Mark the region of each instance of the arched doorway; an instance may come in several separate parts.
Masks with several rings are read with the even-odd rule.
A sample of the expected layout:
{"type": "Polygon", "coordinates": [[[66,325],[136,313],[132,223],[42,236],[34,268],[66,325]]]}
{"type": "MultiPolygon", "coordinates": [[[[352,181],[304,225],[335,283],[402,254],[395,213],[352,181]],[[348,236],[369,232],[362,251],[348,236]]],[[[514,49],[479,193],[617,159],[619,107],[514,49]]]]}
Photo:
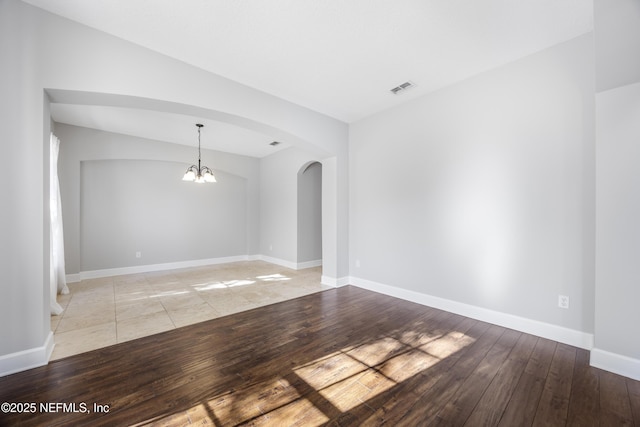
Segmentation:
{"type": "Polygon", "coordinates": [[[318,162],[311,162],[304,165],[298,172],[297,205],[297,262],[298,268],[306,268],[322,265],[322,165],[318,162]]]}

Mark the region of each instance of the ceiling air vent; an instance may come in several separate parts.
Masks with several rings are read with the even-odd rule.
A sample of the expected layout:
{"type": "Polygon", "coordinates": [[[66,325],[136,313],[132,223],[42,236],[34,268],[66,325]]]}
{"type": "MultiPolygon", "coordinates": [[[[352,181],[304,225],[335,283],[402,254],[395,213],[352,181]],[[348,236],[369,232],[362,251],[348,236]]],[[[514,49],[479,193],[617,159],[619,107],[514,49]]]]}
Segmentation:
{"type": "Polygon", "coordinates": [[[397,94],[402,92],[403,91],[411,88],[415,86],[414,82],[408,81],[406,82],[401,84],[396,87],[395,87],[390,90],[393,94],[397,94]]]}
{"type": "Polygon", "coordinates": [[[274,146],[274,147],[280,144],[280,142],[276,141],[271,142],[269,145],[272,146],[274,146]]]}

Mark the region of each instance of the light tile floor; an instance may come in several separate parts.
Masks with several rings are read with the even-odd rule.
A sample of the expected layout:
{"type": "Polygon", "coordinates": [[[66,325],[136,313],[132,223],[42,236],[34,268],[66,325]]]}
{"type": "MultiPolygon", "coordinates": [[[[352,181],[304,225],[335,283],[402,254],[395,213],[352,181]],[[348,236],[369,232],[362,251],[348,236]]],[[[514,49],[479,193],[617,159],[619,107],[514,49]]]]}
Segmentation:
{"type": "Polygon", "coordinates": [[[87,280],[69,284],[70,294],[58,296],[58,301],[65,309],[61,315],[51,317],[51,325],[56,343],[51,360],[69,356],[227,315],[321,291],[330,288],[320,284],[321,267],[296,271],[262,261],[248,261],[168,271],[127,275],[87,280]]]}

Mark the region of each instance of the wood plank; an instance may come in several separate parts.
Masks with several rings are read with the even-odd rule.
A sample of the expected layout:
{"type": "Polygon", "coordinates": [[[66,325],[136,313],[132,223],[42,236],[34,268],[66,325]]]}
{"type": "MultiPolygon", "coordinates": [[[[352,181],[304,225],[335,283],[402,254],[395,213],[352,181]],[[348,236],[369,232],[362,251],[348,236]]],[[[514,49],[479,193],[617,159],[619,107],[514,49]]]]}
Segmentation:
{"type": "Polygon", "coordinates": [[[505,361],[500,367],[492,382],[485,391],[482,397],[467,420],[465,424],[476,426],[497,426],[521,376],[533,350],[537,342],[537,338],[531,335],[522,334],[505,361]]]}
{"type": "Polygon", "coordinates": [[[543,391],[533,423],[534,426],[557,426],[560,420],[566,420],[567,416],[576,354],[576,348],[560,343],[556,347],[555,353],[551,363],[543,391]]]}
{"type": "Polygon", "coordinates": [[[542,338],[538,338],[534,349],[521,376],[508,404],[498,425],[502,427],[507,427],[525,425],[529,425],[534,418],[549,370],[556,348],[556,342],[548,340],[542,338]]]}
{"type": "Polygon", "coordinates": [[[601,370],[599,371],[600,387],[600,405],[602,425],[623,426],[632,426],[634,425],[632,412],[625,378],[612,373],[601,370]]]}
{"type": "Polygon", "coordinates": [[[589,364],[589,353],[587,350],[577,349],[569,407],[567,425],[579,427],[586,426],[598,426],[600,418],[599,385],[599,376],[596,368],[592,368],[589,364]]]}
{"type": "Polygon", "coordinates": [[[634,423],[635,426],[640,426],[640,382],[630,379],[626,379],[627,388],[629,396],[630,402],[634,423]]]}
{"type": "Polygon", "coordinates": [[[500,328],[497,328],[485,335],[490,325],[470,319],[465,319],[455,327],[454,339],[466,343],[460,349],[425,372],[402,383],[398,384],[380,374],[376,375],[365,376],[359,380],[372,390],[372,396],[365,405],[378,409],[363,424],[378,425],[382,424],[391,425],[397,425],[416,404],[424,394],[437,395],[432,389],[439,381],[443,380],[454,372],[453,366],[468,353],[470,346],[477,352],[482,352],[488,340],[491,344],[499,337],[500,328]],[[474,344],[468,344],[471,338],[474,344]]]}
{"type": "Polygon", "coordinates": [[[466,379],[455,395],[448,402],[434,417],[427,419],[427,425],[463,425],[469,417],[491,383],[497,375],[500,368],[520,338],[521,333],[511,330],[506,330],[504,333],[478,365],[476,369],[466,379]]]}
{"type": "Polygon", "coordinates": [[[0,413],[0,426],[83,425],[303,425],[387,425],[392,426],[447,425],[634,425],[640,417],[640,383],[589,367],[587,351],[354,287],[346,286],[189,326],[56,361],[46,366],[0,378],[0,402],[53,402],[109,404],[109,413],[37,412],[33,414],[0,413]]]}
{"type": "Polygon", "coordinates": [[[474,343],[462,350],[459,358],[450,357],[440,363],[424,375],[426,377],[423,385],[418,384],[415,391],[419,396],[409,399],[403,399],[404,392],[385,403],[378,404],[379,408],[376,413],[379,422],[389,425],[428,425],[427,420],[436,415],[441,408],[448,403],[467,378],[485,357],[505,331],[502,327],[477,322],[470,335],[477,337],[474,343]]]}

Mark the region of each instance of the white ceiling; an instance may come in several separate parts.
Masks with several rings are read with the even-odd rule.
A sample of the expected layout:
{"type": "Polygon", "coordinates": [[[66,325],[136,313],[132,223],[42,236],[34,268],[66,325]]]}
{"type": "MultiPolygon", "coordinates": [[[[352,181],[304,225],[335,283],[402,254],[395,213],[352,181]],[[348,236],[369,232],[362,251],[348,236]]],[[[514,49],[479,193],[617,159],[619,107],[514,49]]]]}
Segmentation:
{"type": "Polygon", "coordinates": [[[351,122],[588,32],[593,28],[593,3],[585,0],[183,0],[22,0],[28,3],[175,58],[346,122],[351,122]],[[396,96],[389,90],[408,80],[417,86],[396,96]]]}
{"type": "Polygon", "coordinates": [[[196,147],[198,142],[197,123],[205,125],[201,130],[201,146],[205,148],[242,155],[261,158],[274,153],[292,145],[282,141],[276,146],[270,146],[274,139],[260,133],[228,123],[179,114],[140,109],[135,109],[107,106],[51,103],[51,116],[57,123],[63,123],[127,135],[196,147]]]}

